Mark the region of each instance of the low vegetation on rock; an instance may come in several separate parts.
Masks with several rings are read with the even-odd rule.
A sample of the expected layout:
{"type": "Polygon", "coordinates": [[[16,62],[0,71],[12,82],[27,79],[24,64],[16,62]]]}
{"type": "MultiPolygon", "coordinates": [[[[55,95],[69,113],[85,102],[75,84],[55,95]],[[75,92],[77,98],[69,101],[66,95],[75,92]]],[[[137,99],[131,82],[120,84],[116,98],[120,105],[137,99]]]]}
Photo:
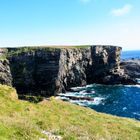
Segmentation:
{"type": "Polygon", "coordinates": [[[44,100],[37,104],[19,100],[17,95],[16,90],[8,86],[0,85],[0,140],[33,140],[48,139],[47,135],[41,132],[48,132],[52,134],[57,136],[61,136],[65,140],[106,140],[136,140],[140,139],[140,122],[130,119],[122,118],[104,114],[97,112],[87,108],[82,107],[65,102],[58,100],[53,97],[48,100],[44,100]]]}
{"type": "Polygon", "coordinates": [[[80,46],[76,45],[78,46],[29,46],[21,47],[17,48],[19,47],[15,48],[8,48],[9,53],[8,51],[7,56],[8,57],[15,55],[18,55],[22,53],[29,53],[34,52],[39,50],[48,51],[54,51],[58,49],[73,49],[71,48],[75,49],[74,48],[78,49],[83,48],[87,48],[91,46],[89,45],[78,45],[80,46]]]}

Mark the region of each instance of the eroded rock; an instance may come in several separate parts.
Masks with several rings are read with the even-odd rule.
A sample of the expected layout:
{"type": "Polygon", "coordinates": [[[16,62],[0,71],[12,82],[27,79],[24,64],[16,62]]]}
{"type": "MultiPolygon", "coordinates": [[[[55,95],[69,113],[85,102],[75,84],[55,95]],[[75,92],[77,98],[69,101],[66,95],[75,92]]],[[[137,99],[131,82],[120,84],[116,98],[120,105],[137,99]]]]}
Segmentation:
{"type": "Polygon", "coordinates": [[[120,58],[121,48],[114,46],[91,46],[84,48],[48,48],[12,48],[8,49],[8,55],[7,60],[0,61],[0,71],[1,75],[0,79],[0,83],[4,84],[13,85],[17,90],[19,94],[38,95],[47,97],[50,96],[55,95],[58,93],[64,92],[68,90],[72,87],[80,86],[84,86],[88,84],[98,83],[101,84],[135,84],[135,80],[131,77],[133,76],[127,74],[124,69],[120,67],[120,58]]]}
{"type": "Polygon", "coordinates": [[[125,73],[131,77],[136,78],[140,78],[140,59],[132,59],[128,60],[123,60],[121,63],[122,68],[124,69],[125,73]]]}

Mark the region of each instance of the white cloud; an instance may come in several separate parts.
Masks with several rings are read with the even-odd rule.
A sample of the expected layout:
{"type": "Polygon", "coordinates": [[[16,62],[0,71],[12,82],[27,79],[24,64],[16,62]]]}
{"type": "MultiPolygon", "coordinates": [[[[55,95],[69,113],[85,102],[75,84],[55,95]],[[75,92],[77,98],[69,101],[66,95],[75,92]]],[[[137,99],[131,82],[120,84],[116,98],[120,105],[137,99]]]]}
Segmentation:
{"type": "Polygon", "coordinates": [[[122,7],[123,8],[113,9],[111,12],[111,14],[115,16],[122,16],[129,13],[132,9],[133,6],[129,4],[127,4],[122,7]]]}

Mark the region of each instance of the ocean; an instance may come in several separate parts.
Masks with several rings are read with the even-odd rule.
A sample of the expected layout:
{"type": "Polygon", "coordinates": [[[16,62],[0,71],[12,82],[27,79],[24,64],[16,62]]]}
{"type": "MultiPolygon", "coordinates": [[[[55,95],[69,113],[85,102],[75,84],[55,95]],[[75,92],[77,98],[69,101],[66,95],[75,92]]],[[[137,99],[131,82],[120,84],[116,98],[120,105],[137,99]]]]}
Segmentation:
{"type": "Polygon", "coordinates": [[[121,58],[122,59],[130,59],[131,58],[140,59],[140,51],[138,50],[134,50],[136,51],[122,51],[121,58]]]}
{"type": "MultiPolygon", "coordinates": [[[[128,85],[127,86],[121,85],[117,85],[113,86],[109,85],[104,85],[95,84],[91,85],[88,85],[84,87],[76,87],[72,88],[72,91],[65,94],[60,94],[57,98],[73,103],[79,105],[91,108],[99,112],[110,114],[122,117],[126,117],[135,119],[140,120],[140,85],[134,85],[136,86],[128,85]],[[73,100],[69,98],[70,96],[79,97],[87,97],[94,100],[73,100]]],[[[122,54],[121,59],[140,58],[140,51],[124,51],[126,52],[122,52],[122,54]]],[[[140,83],[140,79],[138,79],[139,84],[140,83]]]]}

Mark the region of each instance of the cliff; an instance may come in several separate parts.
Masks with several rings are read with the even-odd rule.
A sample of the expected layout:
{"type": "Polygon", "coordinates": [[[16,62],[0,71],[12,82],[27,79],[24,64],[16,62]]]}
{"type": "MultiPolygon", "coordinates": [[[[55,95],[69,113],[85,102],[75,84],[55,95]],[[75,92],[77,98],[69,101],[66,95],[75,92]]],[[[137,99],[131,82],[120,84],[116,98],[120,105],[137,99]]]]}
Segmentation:
{"type": "MultiPolygon", "coordinates": [[[[4,73],[0,77],[0,83],[9,85],[11,84],[17,89],[18,93],[35,95],[48,96],[54,95],[61,92],[64,92],[72,87],[77,86],[83,86],[87,84],[97,83],[104,84],[135,84],[134,80],[124,73],[124,70],[120,68],[120,58],[121,48],[114,46],[88,46],[80,48],[81,47],[61,48],[41,48],[37,47],[31,48],[8,48],[6,55],[6,60],[0,62],[1,66],[0,72],[4,73]],[[11,74],[10,72],[11,69],[11,74]]],[[[6,53],[3,50],[1,54],[2,55],[6,53]]]]}
{"type": "Polygon", "coordinates": [[[121,67],[124,69],[125,73],[131,77],[136,78],[140,78],[140,59],[132,59],[128,60],[123,60],[121,63],[121,67]]]}

